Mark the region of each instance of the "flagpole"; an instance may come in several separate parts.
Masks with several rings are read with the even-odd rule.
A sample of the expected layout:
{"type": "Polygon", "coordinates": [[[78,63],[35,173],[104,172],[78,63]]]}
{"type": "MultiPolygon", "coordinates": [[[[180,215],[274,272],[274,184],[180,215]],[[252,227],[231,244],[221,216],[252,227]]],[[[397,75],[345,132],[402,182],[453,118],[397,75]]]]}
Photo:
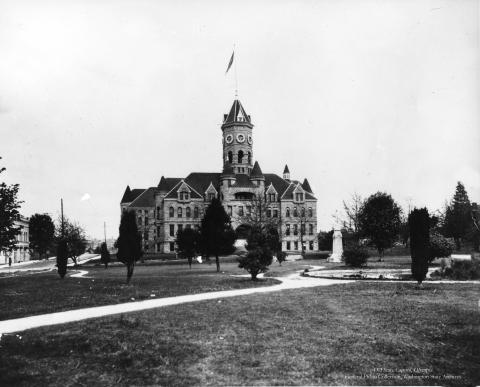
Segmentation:
{"type": "MultiPolygon", "coordinates": [[[[235,72],[235,97],[237,100],[238,96],[238,80],[237,71],[236,60],[234,60],[235,72]]],[[[235,43],[234,45],[234,53],[235,51],[235,43]]],[[[238,61],[238,57],[237,55],[237,59],[238,61]]]]}

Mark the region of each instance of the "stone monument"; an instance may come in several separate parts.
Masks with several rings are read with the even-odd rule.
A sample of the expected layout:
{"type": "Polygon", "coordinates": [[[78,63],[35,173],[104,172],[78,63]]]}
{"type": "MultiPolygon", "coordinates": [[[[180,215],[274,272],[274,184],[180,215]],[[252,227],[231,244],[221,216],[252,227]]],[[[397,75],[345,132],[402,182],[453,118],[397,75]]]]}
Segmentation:
{"type": "Polygon", "coordinates": [[[329,262],[341,262],[342,260],[343,249],[342,238],[342,234],[340,230],[341,229],[334,229],[333,238],[332,249],[332,253],[327,260],[329,262]]]}

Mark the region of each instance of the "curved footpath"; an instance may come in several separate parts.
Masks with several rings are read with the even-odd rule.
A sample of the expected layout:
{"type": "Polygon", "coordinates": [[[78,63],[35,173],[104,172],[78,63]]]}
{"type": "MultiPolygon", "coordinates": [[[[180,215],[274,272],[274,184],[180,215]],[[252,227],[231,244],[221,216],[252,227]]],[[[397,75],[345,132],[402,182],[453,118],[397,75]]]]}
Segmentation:
{"type": "Polygon", "coordinates": [[[0,321],[0,336],[3,334],[23,331],[29,329],[52,325],[68,323],[82,320],[151,309],[181,304],[222,298],[226,298],[247,295],[258,293],[266,293],[284,290],[324,286],[355,282],[350,280],[338,280],[301,277],[298,272],[286,277],[275,278],[283,282],[281,284],[263,287],[222,291],[211,292],[155,299],[79,309],[73,310],[0,321]]]}

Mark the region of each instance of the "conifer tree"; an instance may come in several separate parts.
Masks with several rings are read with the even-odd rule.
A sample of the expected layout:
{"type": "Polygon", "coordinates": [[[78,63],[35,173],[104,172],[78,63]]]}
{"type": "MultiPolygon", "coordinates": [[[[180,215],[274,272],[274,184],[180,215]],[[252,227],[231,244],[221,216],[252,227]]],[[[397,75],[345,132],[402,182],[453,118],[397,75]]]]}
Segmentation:
{"type": "MultiPolygon", "coordinates": [[[[20,230],[20,226],[15,226],[15,220],[17,220],[19,216],[19,210],[21,202],[17,198],[19,188],[18,184],[7,185],[5,182],[1,182],[0,185],[0,250],[8,254],[16,246],[16,238],[20,230]]],[[[0,174],[5,171],[5,168],[0,168],[0,174]]]]}
{"type": "Polygon", "coordinates": [[[142,255],[142,249],[141,247],[142,239],[137,227],[135,215],[133,211],[125,211],[122,215],[119,230],[119,237],[117,241],[118,252],[117,253],[117,259],[126,265],[127,269],[127,284],[129,283],[134,271],[135,262],[139,260],[142,255]]]}
{"type": "Polygon", "coordinates": [[[458,250],[461,246],[461,242],[465,237],[472,227],[473,223],[471,213],[472,209],[471,204],[464,186],[460,181],[457,184],[455,193],[449,205],[447,206],[445,214],[444,226],[445,236],[454,238],[458,250]]]}
{"type": "Polygon", "coordinates": [[[200,244],[204,252],[208,255],[214,255],[216,259],[216,264],[217,272],[220,272],[219,254],[232,248],[235,240],[235,234],[231,226],[231,222],[230,218],[223,207],[219,199],[214,198],[208,207],[201,222],[200,233],[200,244]]]}
{"type": "Polygon", "coordinates": [[[408,221],[410,233],[410,245],[412,262],[411,267],[412,275],[420,286],[425,278],[428,271],[428,266],[430,255],[430,246],[429,235],[430,221],[428,211],[425,207],[421,209],[415,209],[409,214],[408,221]]]}
{"type": "Polygon", "coordinates": [[[108,250],[107,246],[105,242],[104,242],[101,244],[100,251],[101,256],[100,261],[105,265],[105,269],[109,268],[108,267],[108,265],[111,259],[110,254],[108,250]]]}
{"type": "Polygon", "coordinates": [[[58,273],[62,279],[63,279],[67,271],[68,249],[67,245],[67,241],[63,238],[60,238],[57,243],[57,250],[56,255],[57,267],[58,273]]]}

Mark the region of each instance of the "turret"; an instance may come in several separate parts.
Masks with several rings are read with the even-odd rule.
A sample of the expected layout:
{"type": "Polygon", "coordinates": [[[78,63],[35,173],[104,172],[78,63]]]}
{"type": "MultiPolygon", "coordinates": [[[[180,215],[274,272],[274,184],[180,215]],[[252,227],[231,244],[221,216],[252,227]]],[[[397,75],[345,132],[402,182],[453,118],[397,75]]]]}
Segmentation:
{"type": "Polygon", "coordinates": [[[253,126],[250,117],[245,111],[239,100],[235,100],[230,110],[229,114],[225,114],[223,123],[221,127],[223,134],[223,166],[231,166],[235,174],[250,174],[253,166],[253,143],[252,132],[253,126]]]}
{"type": "Polygon", "coordinates": [[[255,185],[259,186],[265,183],[265,178],[261,169],[257,160],[254,165],[250,175],[250,179],[255,185]]]}
{"type": "Polygon", "coordinates": [[[287,180],[288,182],[290,179],[290,174],[289,170],[288,165],[285,165],[285,167],[283,173],[283,179],[287,180]]]}

